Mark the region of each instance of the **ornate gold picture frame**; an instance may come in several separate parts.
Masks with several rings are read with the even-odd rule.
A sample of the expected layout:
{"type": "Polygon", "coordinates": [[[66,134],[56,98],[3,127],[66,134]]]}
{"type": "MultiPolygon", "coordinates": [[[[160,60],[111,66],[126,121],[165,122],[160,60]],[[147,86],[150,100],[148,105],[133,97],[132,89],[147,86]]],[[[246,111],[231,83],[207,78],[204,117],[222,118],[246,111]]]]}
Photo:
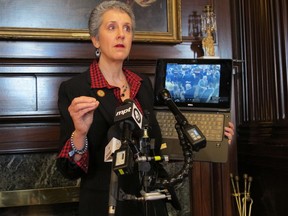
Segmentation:
{"type": "MultiPolygon", "coordinates": [[[[0,39],[23,39],[76,40],[89,40],[88,28],[86,28],[90,11],[99,0],[69,0],[52,0],[48,1],[28,0],[23,1],[17,0],[12,2],[10,1],[1,5],[0,14],[2,14],[0,22],[0,39]]],[[[157,42],[178,43],[182,41],[181,32],[181,1],[177,0],[151,0],[149,6],[142,6],[136,1],[129,1],[135,12],[136,20],[136,32],[134,42],[157,42]]]]}

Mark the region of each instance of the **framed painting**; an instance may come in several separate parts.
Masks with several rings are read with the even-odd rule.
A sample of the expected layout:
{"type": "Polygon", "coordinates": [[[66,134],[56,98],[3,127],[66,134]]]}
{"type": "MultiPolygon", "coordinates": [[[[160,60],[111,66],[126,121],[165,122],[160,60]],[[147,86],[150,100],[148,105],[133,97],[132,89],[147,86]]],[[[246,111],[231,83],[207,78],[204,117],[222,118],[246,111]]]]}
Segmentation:
{"type": "MultiPolygon", "coordinates": [[[[100,0],[48,0],[27,0],[23,1],[19,0],[0,0],[1,5],[0,12],[0,38],[9,39],[46,39],[53,40],[57,39],[66,40],[89,40],[89,36],[87,27],[90,12],[100,0]]],[[[136,32],[134,41],[139,42],[166,42],[177,43],[181,42],[181,1],[177,0],[150,0],[146,1],[136,0],[119,0],[131,5],[134,11],[136,20],[136,32]]]]}

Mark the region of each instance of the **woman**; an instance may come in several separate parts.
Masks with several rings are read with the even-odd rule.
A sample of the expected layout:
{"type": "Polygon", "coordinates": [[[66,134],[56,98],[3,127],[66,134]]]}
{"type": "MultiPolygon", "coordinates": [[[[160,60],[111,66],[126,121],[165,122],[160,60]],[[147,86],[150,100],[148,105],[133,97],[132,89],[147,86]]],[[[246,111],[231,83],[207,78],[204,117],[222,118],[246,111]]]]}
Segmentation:
{"type": "MultiPolygon", "coordinates": [[[[61,141],[64,145],[57,160],[57,166],[63,175],[71,179],[76,179],[81,177],[80,204],[79,210],[81,215],[86,216],[93,215],[97,215],[101,216],[108,215],[108,203],[109,187],[111,171],[111,164],[103,162],[105,147],[109,141],[107,137],[107,132],[114,124],[114,119],[115,108],[119,106],[125,99],[132,99],[142,112],[146,110],[151,114],[149,118],[151,127],[150,136],[157,137],[156,144],[156,151],[159,150],[160,138],[161,136],[159,127],[153,112],[153,90],[149,79],[142,75],[133,73],[123,68],[123,62],[128,56],[131,48],[135,25],[135,20],[134,15],[129,7],[124,3],[116,1],[104,1],[96,7],[92,12],[89,21],[89,33],[99,59],[91,64],[89,71],[75,77],[68,81],[62,83],[59,90],[59,95],[58,104],[61,116],[61,141]]],[[[143,204],[140,202],[118,201],[116,209],[116,215],[134,216],[142,215],[146,215],[143,204]]],[[[131,176],[126,176],[119,178],[119,185],[124,192],[138,196],[141,188],[137,172],[131,176]]],[[[150,208],[158,215],[167,215],[165,205],[161,202],[160,207],[156,209],[150,208]]],[[[149,209],[147,215],[155,215],[149,209]]]]}
{"type": "MultiPolygon", "coordinates": [[[[79,211],[81,216],[103,216],[108,215],[109,188],[111,172],[111,163],[104,162],[104,151],[109,140],[107,136],[109,130],[114,124],[115,109],[127,99],[132,99],[141,112],[149,112],[150,137],[155,139],[155,155],[159,154],[161,139],[160,129],[153,111],[153,90],[149,79],[145,76],[131,72],[123,67],[123,62],[128,56],[131,48],[135,26],[134,14],[126,4],[118,1],[103,1],[92,11],[89,21],[89,31],[93,45],[97,49],[96,53],[99,58],[91,64],[89,70],[62,83],[59,89],[59,95],[58,104],[61,117],[61,141],[63,145],[57,159],[57,166],[63,175],[71,179],[81,178],[79,211]]],[[[141,202],[131,201],[117,201],[116,215],[131,216],[150,215],[167,216],[165,201],[159,200],[146,205],[141,202]]],[[[140,196],[141,185],[136,167],[134,174],[119,177],[119,186],[125,193],[140,196]]]]}

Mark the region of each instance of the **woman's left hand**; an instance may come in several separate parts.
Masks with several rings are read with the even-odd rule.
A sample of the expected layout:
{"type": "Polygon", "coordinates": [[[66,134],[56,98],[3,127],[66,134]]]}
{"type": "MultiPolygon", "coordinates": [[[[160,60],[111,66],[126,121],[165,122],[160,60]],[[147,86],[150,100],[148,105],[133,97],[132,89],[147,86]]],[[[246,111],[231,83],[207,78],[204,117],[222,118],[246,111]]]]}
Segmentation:
{"type": "Polygon", "coordinates": [[[228,139],[228,143],[231,144],[232,142],[232,141],[234,134],[234,124],[231,122],[227,123],[230,125],[228,127],[224,127],[224,134],[228,139]]]}

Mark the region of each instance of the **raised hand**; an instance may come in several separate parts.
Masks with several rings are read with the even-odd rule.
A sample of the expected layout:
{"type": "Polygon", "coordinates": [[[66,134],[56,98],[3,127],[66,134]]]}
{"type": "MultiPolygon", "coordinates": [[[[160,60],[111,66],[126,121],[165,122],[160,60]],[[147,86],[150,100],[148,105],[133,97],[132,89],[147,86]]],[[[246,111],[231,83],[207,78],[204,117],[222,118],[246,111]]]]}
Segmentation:
{"type": "Polygon", "coordinates": [[[69,107],[68,106],[68,110],[73,121],[75,129],[75,131],[79,134],[86,136],[91,125],[93,121],[93,117],[94,111],[99,105],[99,101],[92,97],[82,96],[73,99],[69,107]]]}

